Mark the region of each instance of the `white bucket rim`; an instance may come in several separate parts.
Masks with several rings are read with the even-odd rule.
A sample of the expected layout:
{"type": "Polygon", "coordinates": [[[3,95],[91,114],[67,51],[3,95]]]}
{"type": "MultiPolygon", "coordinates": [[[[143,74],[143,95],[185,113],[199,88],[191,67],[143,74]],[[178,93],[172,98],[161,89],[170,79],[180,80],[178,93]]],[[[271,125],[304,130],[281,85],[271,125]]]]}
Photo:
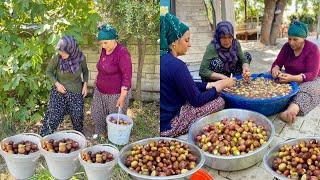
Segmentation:
{"type": "Polygon", "coordinates": [[[128,116],[124,114],[119,114],[119,118],[120,117],[124,118],[125,121],[129,121],[130,123],[129,125],[125,125],[117,124],[114,123],[109,121],[109,118],[112,117],[116,117],[116,118],[118,117],[118,113],[113,113],[109,114],[106,118],[106,121],[108,124],[111,123],[114,125],[121,127],[131,127],[133,126],[133,122],[132,118],[131,118],[128,116]]]}
{"type": "Polygon", "coordinates": [[[24,159],[29,159],[40,155],[40,149],[39,144],[37,144],[41,141],[42,137],[39,135],[35,133],[22,133],[18,134],[4,138],[0,143],[1,143],[1,145],[5,142],[10,141],[12,138],[16,138],[20,136],[32,136],[38,138],[39,142],[36,142],[30,141],[38,145],[38,148],[39,150],[36,152],[31,153],[27,155],[21,154],[10,154],[6,152],[0,146],[0,153],[3,157],[4,158],[24,159]]]}
{"type": "MultiPolygon", "coordinates": [[[[67,158],[77,156],[81,150],[85,148],[87,146],[87,142],[86,138],[81,132],[73,130],[65,130],[63,131],[59,131],[45,136],[40,140],[39,145],[40,146],[39,148],[42,154],[45,155],[50,155],[51,157],[60,158],[67,158]],[[67,133],[72,133],[78,135],[84,139],[83,147],[81,147],[82,143],[78,142],[80,147],[78,150],[68,153],[60,153],[50,152],[42,148],[42,142],[48,139],[52,139],[53,138],[49,138],[58,134],[69,134],[67,133]]],[[[60,160],[63,161],[65,160],[60,160]]]]}
{"type": "MultiPolygon", "coordinates": [[[[111,144],[99,144],[83,149],[82,149],[78,156],[79,159],[81,164],[84,166],[89,166],[93,167],[102,168],[106,166],[108,166],[113,163],[117,164],[118,159],[120,151],[119,151],[117,147],[111,144]],[[108,147],[113,148],[116,152],[117,153],[116,156],[113,154],[114,155],[114,159],[111,161],[107,162],[103,164],[99,163],[90,163],[83,160],[81,156],[82,154],[82,152],[88,151],[93,148],[95,148],[96,147],[102,147],[100,148],[108,147]]],[[[109,153],[111,153],[110,151],[109,153]]]]}

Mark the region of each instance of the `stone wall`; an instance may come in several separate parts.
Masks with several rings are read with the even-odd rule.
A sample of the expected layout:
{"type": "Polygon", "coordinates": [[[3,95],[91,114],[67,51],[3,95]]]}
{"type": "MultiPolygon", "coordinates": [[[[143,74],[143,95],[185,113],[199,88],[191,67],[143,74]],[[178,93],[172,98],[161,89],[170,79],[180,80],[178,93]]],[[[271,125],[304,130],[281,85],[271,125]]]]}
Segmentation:
{"type": "MultiPolygon", "coordinates": [[[[159,45],[148,44],[147,46],[145,58],[142,75],[142,97],[144,101],[150,101],[159,100],[160,96],[159,94],[160,90],[160,62],[159,49],[159,45]]],[[[88,83],[91,88],[95,78],[97,74],[96,65],[100,56],[100,49],[97,47],[87,47],[83,49],[83,53],[84,52],[87,58],[87,63],[89,71],[89,81],[88,83]]],[[[136,44],[130,43],[127,47],[132,57],[133,69],[133,80],[132,78],[133,91],[135,90],[137,74],[138,60],[138,49],[136,44]]]]}

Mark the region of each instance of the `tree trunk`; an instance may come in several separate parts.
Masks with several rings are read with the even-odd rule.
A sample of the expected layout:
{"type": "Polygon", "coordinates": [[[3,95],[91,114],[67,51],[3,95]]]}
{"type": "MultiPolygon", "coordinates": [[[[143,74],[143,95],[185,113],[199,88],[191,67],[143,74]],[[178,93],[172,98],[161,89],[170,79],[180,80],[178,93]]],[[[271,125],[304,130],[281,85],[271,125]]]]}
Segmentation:
{"type": "Polygon", "coordinates": [[[276,4],[276,1],[278,0],[264,0],[265,7],[264,10],[264,14],[261,31],[261,43],[266,44],[264,45],[269,45],[270,39],[269,41],[270,36],[271,26],[273,21],[276,4]]]}
{"type": "Polygon", "coordinates": [[[275,45],[276,43],[277,36],[278,36],[282,21],[283,14],[287,1],[288,0],[278,0],[276,7],[280,9],[278,10],[282,10],[281,11],[280,13],[275,15],[274,20],[272,24],[270,35],[270,43],[271,45],[275,45]]]}
{"type": "Polygon", "coordinates": [[[142,96],[141,92],[142,88],[141,89],[142,73],[143,67],[145,55],[146,47],[146,39],[139,39],[138,42],[138,60],[137,75],[136,88],[135,95],[135,99],[138,100],[142,100],[142,96]]]}

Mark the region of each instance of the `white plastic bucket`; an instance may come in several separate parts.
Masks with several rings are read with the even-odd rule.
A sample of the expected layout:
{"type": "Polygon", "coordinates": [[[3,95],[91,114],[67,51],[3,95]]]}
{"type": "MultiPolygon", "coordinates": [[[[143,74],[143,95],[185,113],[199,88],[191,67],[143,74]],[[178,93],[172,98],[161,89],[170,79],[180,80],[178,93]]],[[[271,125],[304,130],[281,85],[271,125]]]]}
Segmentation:
{"type": "MultiPolygon", "coordinates": [[[[0,153],[3,157],[6,163],[8,168],[11,175],[17,179],[26,179],[32,176],[33,175],[37,164],[37,160],[39,159],[40,155],[40,150],[36,152],[28,154],[29,155],[15,154],[9,154],[1,149],[0,147],[0,153]]],[[[4,142],[12,141],[15,143],[17,143],[21,141],[29,141],[34,143],[38,145],[40,143],[41,137],[40,135],[33,133],[21,133],[23,134],[19,134],[9,137],[8,137],[2,140],[1,143],[6,143],[4,142]]]]}
{"type": "Polygon", "coordinates": [[[42,141],[44,141],[52,139],[56,141],[60,140],[64,138],[69,138],[79,143],[80,149],[76,151],[67,154],[63,153],[59,153],[49,152],[42,148],[41,143],[41,141],[39,144],[41,153],[45,158],[50,174],[54,177],[58,179],[68,179],[73,176],[80,166],[78,158],[79,152],[86,147],[86,140],[85,136],[81,133],[77,131],[73,130],[64,130],[66,131],[62,131],[51,134],[44,137],[42,141]]]}
{"type": "Polygon", "coordinates": [[[112,143],[119,145],[124,145],[128,143],[129,141],[130,136],[132,127],[133,125],[133,120],[129,117],[123,114],[119,114],[115,113],[113,114],[109,114],[106,119],[107,124],[108,138],[112,143]],[[126,121],[130,122],[130,124],[128,125],[122,125],[113,123],[108,120],[112,117],[115,119],[118,119],[118,117],[126,121]]]}
{"type": "Polygon", "coordinates": [[[84,168],[89,180],[103,180],[110,179],[111,174],[114,167],[117,163],[117,161],[119,154],[119,150],[114,146],[110,144],[100,144],[92,147],[85,148],[82,152],[86,152],[90,151],[94,153],[100,151],[106,151],[112,154],[114,158],[112,161],[104,163],[105,164],[95,163],[90,163],[83,160],[80,152],[79,157],[80,162],[84,168]]]}

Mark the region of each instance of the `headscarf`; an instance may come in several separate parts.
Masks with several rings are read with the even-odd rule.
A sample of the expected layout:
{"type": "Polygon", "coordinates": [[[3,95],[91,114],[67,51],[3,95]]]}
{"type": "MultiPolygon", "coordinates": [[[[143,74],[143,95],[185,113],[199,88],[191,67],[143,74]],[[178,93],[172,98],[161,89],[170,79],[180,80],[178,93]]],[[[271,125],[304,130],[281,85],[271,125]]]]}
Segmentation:
{"type": "Polygon", "coordinates": [[[238,46],[237,43],[236,39],[234,37],[234,30],[232,24],[228,21],[222,21],[218,23],[215,32],[214,37],[211,43],[217,51],[218,54],[220,58],[224,63],[224,69],[226,72],[230,72],[231,70],[235,68],[237,60],[238,60],[237,53],[238,46]],[[230,35],[233,37],[232,44],[230,48],[225,48],[221,46],[220,39],[220,38],[225,35],[230,35]]]}
{"type": "Polygon", "coordinates": [[[62,58],[59,54],[58,58],[60,69],[63,73],[69,72],[74,74],[79,68],[80,67],[80,63],[82,62],[84,58],[84,54],[82,52],[79,48],[77,43],[73,36],[63,36],[59,41],[56,48],[57,48],[57,50],[63,51],[69,54],[69,55],[68,59],[62,59],[62,58]]]}
{"type": "Polygon", "coordinates": [[[302,22],[298,21],[293,21],[290,25],[288,31],[288,36],[293,36],[297,37],[306,38],[308,35],[308,28],[306,24],[302,22]]]}
{"type": "Polygon", "coordinates": [[[183,23],[176,17],[173,15],[169,13],[168,13],[164,16],[160,16],[160,56],[167,54],[170,51],[169,46],[170,45],[178,39],[182,37],[183,36],[185,32],[189,30],[189,27],[183,23]]]}
{"type": "Polygon", "coordinates": [[[107,24],[100,26],[98,29],[99,31],[97,39],[100,41],[101,40],[113,40],[118,39],[118,35],[116,29],[112,26],[108,24],[107,24]]]}

